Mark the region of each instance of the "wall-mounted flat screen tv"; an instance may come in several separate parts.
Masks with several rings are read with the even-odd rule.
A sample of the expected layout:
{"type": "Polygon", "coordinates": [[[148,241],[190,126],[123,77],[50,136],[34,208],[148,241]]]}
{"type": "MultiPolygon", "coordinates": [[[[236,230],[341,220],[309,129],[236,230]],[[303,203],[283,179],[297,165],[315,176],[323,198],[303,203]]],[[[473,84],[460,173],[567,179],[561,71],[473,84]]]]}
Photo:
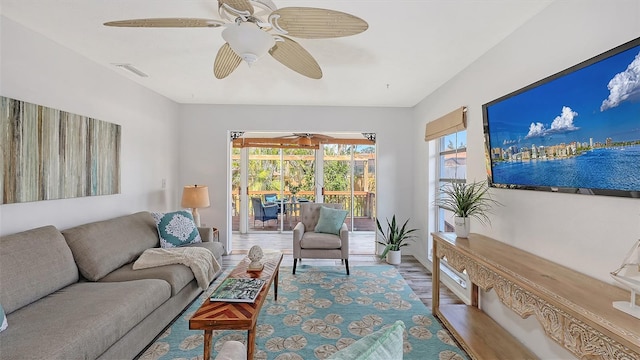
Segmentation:
{"type": "Polygon", "coordinates": [[[640,37],[556,74],[483,105],[483,115],[489,182],[494,187],[551,191],[571,193],[605,195],[640,198],[640,37]]]}

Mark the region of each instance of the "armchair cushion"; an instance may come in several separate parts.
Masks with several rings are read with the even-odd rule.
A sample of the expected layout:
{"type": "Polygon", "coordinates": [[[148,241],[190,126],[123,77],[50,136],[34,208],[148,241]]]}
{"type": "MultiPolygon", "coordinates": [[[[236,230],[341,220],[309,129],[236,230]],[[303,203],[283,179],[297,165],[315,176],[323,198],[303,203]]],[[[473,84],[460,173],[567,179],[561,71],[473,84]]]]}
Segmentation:
{"type": "Polygon", "coordinates": [[[331,234],[340,235],[340,230],[346,218],[348,211],[339,209],[330,208],[323,206],[320,209],[320,216],[314,230],[317,233],[324,233],[331,234]]]}
{"type": "Polygon", "coordinates": [[[300,242],[300,249],[337,249],[341,248],[342,244],[341,238],[333,234],[319,233],[311,232],[307,232],[302,238],[300,242]]]}

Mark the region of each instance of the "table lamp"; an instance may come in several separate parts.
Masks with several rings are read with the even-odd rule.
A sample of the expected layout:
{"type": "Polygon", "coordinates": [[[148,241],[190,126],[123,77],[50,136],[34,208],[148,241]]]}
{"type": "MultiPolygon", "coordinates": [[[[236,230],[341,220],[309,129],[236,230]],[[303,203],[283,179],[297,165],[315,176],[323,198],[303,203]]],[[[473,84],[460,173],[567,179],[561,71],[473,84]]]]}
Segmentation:
{"type": "Polygon", "coordinates": [[[181,204],[182,208],[192,208],[192,212],[193,216],[196,226],[200,227],[200,218],[199,214],[197,210],[199,208],[209,207],[210,205],[208,190],[208,186],[196,185],[188,185],[184,187],[183,192],[181,204]]]}

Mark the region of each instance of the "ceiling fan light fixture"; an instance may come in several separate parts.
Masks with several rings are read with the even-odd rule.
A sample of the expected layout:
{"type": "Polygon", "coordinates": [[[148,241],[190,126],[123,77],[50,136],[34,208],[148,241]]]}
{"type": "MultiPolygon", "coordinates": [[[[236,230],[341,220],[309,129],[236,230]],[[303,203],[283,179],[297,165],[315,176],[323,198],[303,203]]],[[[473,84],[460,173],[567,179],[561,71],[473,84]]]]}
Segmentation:
{"type": "Polygon", "coordinates": [[[234,52],[250,65],[266,54],[275,44],[275,40],[271,35],[259,28],[256,24],[249,22],[241,22],[237,24],[229,24],[222,33],[223,39],[227,42],[234,52]]]}

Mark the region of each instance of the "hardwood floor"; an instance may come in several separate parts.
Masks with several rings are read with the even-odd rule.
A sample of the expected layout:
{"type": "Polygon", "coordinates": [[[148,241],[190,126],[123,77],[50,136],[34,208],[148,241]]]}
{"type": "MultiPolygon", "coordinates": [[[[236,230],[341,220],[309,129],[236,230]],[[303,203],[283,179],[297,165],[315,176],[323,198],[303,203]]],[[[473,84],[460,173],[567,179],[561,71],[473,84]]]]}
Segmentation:
{"type": "MultiPolygon", "coordinates": [[[[282,234],[278,233],[242,234],[233,233],[233,253],[223,257],[223,268],[234,266],[245,257],[249,248],[254,245],[259,245],[264,249],[278,249],[285,254],[281,266],[293,266],[291,232],[282,234]]],[[[396,267],[412,289],[427,307],[431,310],[432,292],[432,280],[431,271],[423,266],[417,259],[410,255],[403,255],[401,264],[396,267]]],[[[350,267],[361,265],[382,265],[386,263],[374,255],[375,244],[374,240],[375,232],[351,232],[350,237],[350,257],[349,261],[350,267]]],[[[462,302],[454,293],[440,284],[440,304],[461,304],[462,302]]],[[[309,259],[303,259],[303,263],[321,266],[341,265],[340,260],[309,259]]]]}

